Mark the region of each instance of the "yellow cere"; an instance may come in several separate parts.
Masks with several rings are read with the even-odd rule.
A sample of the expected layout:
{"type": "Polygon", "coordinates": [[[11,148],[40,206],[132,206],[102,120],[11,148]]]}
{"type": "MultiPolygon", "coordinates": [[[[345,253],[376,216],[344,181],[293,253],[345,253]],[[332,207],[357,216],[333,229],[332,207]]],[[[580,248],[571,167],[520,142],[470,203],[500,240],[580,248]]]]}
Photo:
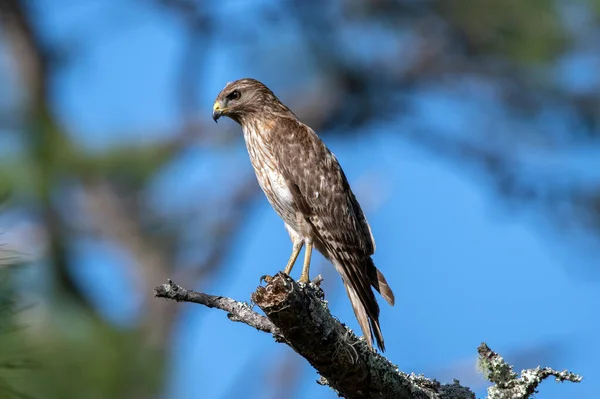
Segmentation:
{"type": "Polygon", "coordinates": [[[220,109],[220,105],[218,101],[216,101],[213,106],[213,111],[219,110],[220,109]]]}

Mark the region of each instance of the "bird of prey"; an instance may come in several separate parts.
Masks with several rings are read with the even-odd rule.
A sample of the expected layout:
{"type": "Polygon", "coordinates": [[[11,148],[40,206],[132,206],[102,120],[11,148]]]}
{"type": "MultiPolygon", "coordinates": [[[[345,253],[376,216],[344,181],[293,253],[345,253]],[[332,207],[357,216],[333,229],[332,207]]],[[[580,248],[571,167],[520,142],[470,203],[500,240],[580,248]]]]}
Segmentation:
{"type": "Polygon", "coordinates": [[[386,350],[379,322],[379,307],[371,287],[375,288],[391,306],[395,303],[394,295],[384,276],[375,266],[371,258],[375,250],[375,242],[369,225],[337,159],[312,129],[306,125],[262,83],[254,79],[245,78],[227,84],[215,99],[212,116],[215,122],[222,116],[227,116],[241,125],[248,153],[259,184],[273,208],[282,219],[293,243],[291,255],[283,272],[289,275],[301,250],[305,245],[305,258],[299,282],[305,283],[309,281],[310,260],[313,247],[331,261],[342,279],[355,314],[368,344],[372,349],[373,337],[381,351],[386,350]]]}

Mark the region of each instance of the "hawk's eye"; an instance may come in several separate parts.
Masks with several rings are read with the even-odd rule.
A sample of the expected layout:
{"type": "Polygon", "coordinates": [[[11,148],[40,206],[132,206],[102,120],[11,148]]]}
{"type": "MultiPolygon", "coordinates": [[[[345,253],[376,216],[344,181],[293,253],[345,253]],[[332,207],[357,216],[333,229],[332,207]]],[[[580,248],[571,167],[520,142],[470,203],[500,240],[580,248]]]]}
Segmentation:
{"type": "Polygon", "coordinates": [[[241,94],[239,91],[240,90],[235,90],[227,96],[227,99],[230,100],[236,100],[240,98],[241,94]]]}

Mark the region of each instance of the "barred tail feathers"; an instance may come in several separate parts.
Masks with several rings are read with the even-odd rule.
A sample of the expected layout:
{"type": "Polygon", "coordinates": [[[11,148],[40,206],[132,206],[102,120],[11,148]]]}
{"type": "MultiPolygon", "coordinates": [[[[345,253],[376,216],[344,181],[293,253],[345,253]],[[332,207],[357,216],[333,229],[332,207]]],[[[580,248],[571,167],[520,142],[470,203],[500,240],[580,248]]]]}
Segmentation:
{"type": "Polygon", "coordinates": [[[382,272],[374,265],[373,261],[370,257],[367,262],[368,262],[367,271],[368,271],[371,284],[379,293],[386,301],[390,306],[394,306],[395,302],[395,298],[394,294],[392,290],[388,284],[382,272]]]}
{"type": "Polygon", "coordinates": [[[366,341],[371,349],[373,345],[374,338],[379,348],[383,353],[385,350],[384,339],[379,324],[378,315],[374,317],[368,313],[367,309],[363,304],[362,299],[356,291],[351,285],[345,283],[345,288],[353,308],[353,310],[360,326],[366,341]]]}
{"type": "Polygon", "coordinates": [[[392,305],[394,304],[394,295],[382,273],[377,270],[370,256],[360,264],[355,264],[347,261],[343,263],[335,261],[334,265],[342,277],[346,290],[355,314],[367,343],[371,347],[374,339],[382,352],[385,351],[384,341],[379,322],[379,307],[376,299],[371,287],[372,286],[383,296],[386,301],[392,305]]]}

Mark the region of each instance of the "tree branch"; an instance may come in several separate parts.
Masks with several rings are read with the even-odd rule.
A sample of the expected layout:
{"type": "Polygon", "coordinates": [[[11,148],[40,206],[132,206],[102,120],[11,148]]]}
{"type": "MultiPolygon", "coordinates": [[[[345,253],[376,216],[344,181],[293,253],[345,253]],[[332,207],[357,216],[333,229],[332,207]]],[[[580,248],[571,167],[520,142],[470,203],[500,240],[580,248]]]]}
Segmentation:
{"type": "Polygon", "coordinates": [[[166,298],[175,300],[179,302],[190,302],[200,304],[212,308],[220,309],[228,313],[227,315],[230,320],[244,323],[261,331],[271,333],[275,335],[279,334],[277,328],[268,318],[253,311],[247,303],[236,301],[230,298],[205,294],[185,289],[174,283],[170,279],[167,283],[155,288],[154,295],[158,297],[166,298]]]}
{"type": "Polygon", "coordinates": [[[561,382],[568,381],[577,383],[582,381],[583,377],[567,371],[557,371],[548,367],[522,370],[520,379],[510,365],[506,363],[502,357],[492,350],[484,342],[478,347],[479,359],[479,367],[486,375],[487,379],[495,384],[488,388],[488,399],[527,399],[537,392],[537,388],[542,381],[550,376],[554,376],[557,382],[561,382]]]}
{"type": "MultiPolygon", "coordinates": [[[[399,371],[398,367],[381,355],[369,349],[363,338],[359,338],[329,312],[319,280],[306,284],[299,284],[283,273],[277,273],[264,287],[260,285],[252,295],[253,302],[265,312],[265,317],[252,310],[248,304],[228,298],[200,293],[184,289],[171,281],[156,288],[155,296],[187,302],[192,302],[226,311],[231,320],[245,323],[259,330],[273,334],[277,342],[284,342],[303,357],[317,370],[321,377],[318,383],[328,385],[341,396],[348,398],[441,399],[475,399],[473,392],[467,387],[462,386],[456,380],[451,384],[442,384],[435,380],[399,371]]],[[[498,393],[490,389],[489,399],[524,399],[529,397],[544,378],[554,374],[560,381],[566,380],[580,382],[582,378],[566,372],[559,373],[547,368],[524,371],[519,381],[510,367],[496,354],[490,351],[482,354],[482,359],[487,359],[486,365],[491,381],[497,384],[498,393]],[[524,387],[522,396],[510,396],[502,381],[509,381],[510,387],[524,387]],[[509,373],[498,373],[498,367],[508,367],[509,373]],[[496,375],[502,375],[504,379],[498,379],[496,375]]]]}

